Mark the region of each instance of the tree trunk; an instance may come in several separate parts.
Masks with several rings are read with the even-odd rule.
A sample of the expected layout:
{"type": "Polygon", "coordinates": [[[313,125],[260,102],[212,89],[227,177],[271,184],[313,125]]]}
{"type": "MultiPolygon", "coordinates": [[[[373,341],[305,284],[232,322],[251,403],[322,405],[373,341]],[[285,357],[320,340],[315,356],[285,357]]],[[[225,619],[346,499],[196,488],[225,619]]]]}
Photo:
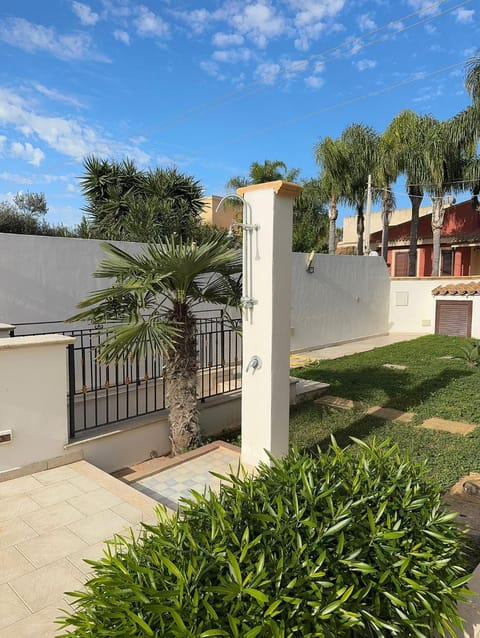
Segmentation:
{"type": "Polygon", "coordinates": [[[201,443],[199,420],[199,414],[197,406],[197,362],[195,320],[191,313],[179,304],[173,311],[173,318],[183,326],[182,334],[175,341],[175,349],[170,351],[167,356],[165,375],[166,406],[169,410],[170,436],[173,456],[201,443]]]}
{"type": "Polygon", "coordinates": [[[423,192],[418,186],[409,186],[408,193],[411,203],[412,211],[410,237],[409,256],[408,277],[415,277],[417,273],[417,251],[418,229],[419,211],[423,197],[423,192]]]}
{"type": "Polygon", "coordinates": [[[358,206],[357,207],[357,233],[358,237],[357,250],[357,254],[361,256],[364,255],[363,243],[364,229],[364,223],[363,204],[358,206]]]}
{"type": "Polygon", "coordinates": [[[329,254],[335,254],[336,246],[336,221],[338,216],[338,212],[336,204],[336,198],[333,194],[330,199],[329,209],[328,213],[329,219],[329,254]]]}
{"type": "Polygon", "coordinates": [[[382,244],[382,256],[386,264],[387,263],[388,249],[388,243],[389,227],[388,216],[383,215],[382,244]]]}
{"type": "Polygon", "coordinates": [[[441,230],[443,226],[444,213],[443,202],[443,197],[433,197],[432,221],[433,247],[432,270],[432,276],[438,277],[440,273],[440,240],[441,230]]]}

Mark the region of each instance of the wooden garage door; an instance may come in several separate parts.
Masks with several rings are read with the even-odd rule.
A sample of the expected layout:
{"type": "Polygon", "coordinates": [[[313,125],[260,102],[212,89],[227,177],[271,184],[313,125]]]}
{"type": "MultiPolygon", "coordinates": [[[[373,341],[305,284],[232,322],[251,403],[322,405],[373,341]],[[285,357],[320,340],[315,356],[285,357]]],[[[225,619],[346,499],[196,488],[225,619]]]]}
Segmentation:
{"type": "Polygon", "coordinates": [[[471,335],[472,309],[472,301],[453,301],[437,300],[436,307],[435,334],[470,337],[471,335]]]}

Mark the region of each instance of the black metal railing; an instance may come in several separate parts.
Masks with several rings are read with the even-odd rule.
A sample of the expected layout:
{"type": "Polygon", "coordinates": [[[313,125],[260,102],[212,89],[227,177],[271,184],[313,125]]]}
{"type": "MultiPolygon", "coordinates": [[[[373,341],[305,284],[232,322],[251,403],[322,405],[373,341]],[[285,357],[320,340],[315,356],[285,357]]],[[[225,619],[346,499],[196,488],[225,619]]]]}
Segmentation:
{"type": "MultiPolygon", "coordinates": [[[[103,327],[52,330],[52,323],[62,329],[62,322],[41,322],[37,324],[16,324],[22,334],[48,334],[54,332],[74,337],[76,342],[67,346],[68,400],[69,431],[71,439],[89,430],[153,413],[165,409],[164,357],[159,353],[148,351],[143,357],[130,357],[108,365],[98,362],[101,346],[107,332],[103,327]]],[[[216,316],[196,316],[196,333],[198,361],[197,394],[201,400],[241,388],[241,353],[240,318],[229,322],[220,311],[216,316]]]]}

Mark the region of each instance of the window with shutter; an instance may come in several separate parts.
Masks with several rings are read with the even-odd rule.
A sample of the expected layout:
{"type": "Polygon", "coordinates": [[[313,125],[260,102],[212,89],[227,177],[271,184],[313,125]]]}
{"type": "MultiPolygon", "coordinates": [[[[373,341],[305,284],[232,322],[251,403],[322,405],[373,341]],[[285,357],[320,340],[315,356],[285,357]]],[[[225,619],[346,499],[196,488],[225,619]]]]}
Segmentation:
{"type": "Polygon", "coordinates": [[[394,277],[404,277],[408,276],[408,268],[409,256],[408,252],[404,251],[395,251],[394,256],[394,277]]]}

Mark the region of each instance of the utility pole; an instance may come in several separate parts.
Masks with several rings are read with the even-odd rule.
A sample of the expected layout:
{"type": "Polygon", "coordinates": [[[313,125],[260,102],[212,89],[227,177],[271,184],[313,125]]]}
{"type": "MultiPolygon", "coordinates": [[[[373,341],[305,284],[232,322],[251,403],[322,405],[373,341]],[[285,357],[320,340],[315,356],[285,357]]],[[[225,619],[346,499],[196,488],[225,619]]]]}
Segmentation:
{"type": "Polygon", "coordinates": [[[372,196],[372,192],[371,173],[368,176],[367,190],[366,211],[366,220],[364,236],[364,254],[367,255],[370,253],[370,234],[371,212],[372,196]]]}

